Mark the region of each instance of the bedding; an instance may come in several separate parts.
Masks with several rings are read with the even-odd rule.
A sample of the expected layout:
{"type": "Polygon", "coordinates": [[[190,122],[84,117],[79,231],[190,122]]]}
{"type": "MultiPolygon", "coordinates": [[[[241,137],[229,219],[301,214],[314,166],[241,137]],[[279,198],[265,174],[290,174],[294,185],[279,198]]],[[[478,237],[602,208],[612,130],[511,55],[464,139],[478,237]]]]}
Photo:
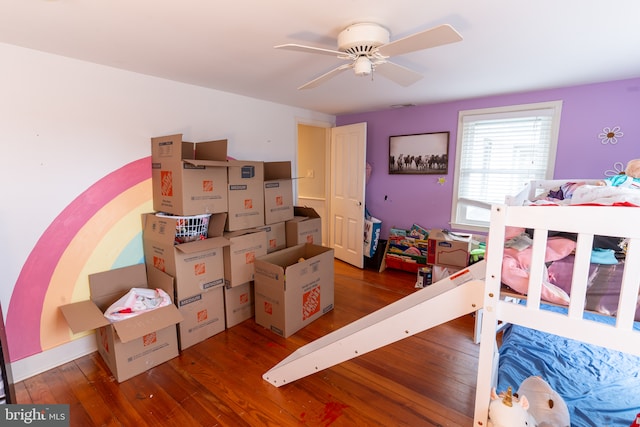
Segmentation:
{"type": "MultiPolygon", "coordinates": [[[[594,206],[594,204],[562,207],[492,205],[486,259],[485,289],[480,336],[479,364],[474,421],[474,427],[486,426],[492,386],[503,391],[510,386],[516,389],[527,377],[540,376],[562,397],[571,411],[572,426],[631,426],[640,415],[640,335],[638,301],[640,290],[640,229],[637,225],[640,211],[635,207],[594,206]],[[537,230],[529,237],[532,256],[520,258],[515,271],[504,273],[505,242],[527,231],[517,226],[537,230]],[[518,292],[528,293],[526,299],[505,288],[509,273],[527,276],[527,280],[519,280],[526,286],[518,292]],[[560,294],[564,292],[570,299],[568,306],[546,303],[543,295],[547,286],[560,294]],[[504,330],[500,346],[496,340],[496,330],[504,330]],[[538,277],[545,283],[532,283],[529,287],[529,277],[538,277]],[[554,239],[566,239],[561,245],[554,239]],[[513,303],[513,295],[519,303],[513,303]]],[[[527,239],[523,237],[524,245],[507,245],[519,252],[528,248],[527,239]]]]}
{"type": "Polygon", "coordinates": [[[603,185],[598,185],[588,184],[587,181],[571,181],[563,184],[544,193],[530,201],[525,201],[525,205],[617,205],[640,206],[640,192],[638,188],[622,187],[614,187],[603,185]]]}
{"type": "MultiPolygon", "coordinates": [[[[620,294],[621,274],[623,269],[625,242],[621,239],[595,235],[590,270],[586,308],[606,315],[615,315],[620,294]]],[[[585,180],[567,181],[524,204],[531,205],[554,205],[640,206],[640,191],[634,188],[614,187],[603,185],[594,185],[585,180]]],[[[549,232],[546,254],[541,299],[547,302],[568,306],[570,299],[571,275],[574,258],[572,254],[575,249],[575,235],[565,233],[549,232]]],[[[508,227],[506,231],[502,276],[503,284],[514,291],[527,296],[530,266],[531,248],[524,241],[530,243],[534,230],[508,227]]],[[[640,301],[637,302],[635,320],[640,321],[640,301]]]]}
{"type": "MultiPolygon", "coordinates": [[[[499,352],[498,390],[506,390],[509,385],[516,389],[527,377],[537,375],[549,383],[564,399],[569,409],[572,427],[599,427],[630,426],[640,411],[640,357],[627,354],[592,345],[512,324],[505,328],[499,352]]],[[[616,319],[591,313],[585,313],[585,317],[591,320],[612,324],[616,319]]],[[[542,309],[562,312],[566,312],[565,308],[543,304],[542,309]]],[[[640,323],[636,322],[633,328],[640,331],[640,323]]]]}
{"type": "MultiPolygon", "coordinates": [[[[615,239],[602,236],[595,236],[590,265],[585,309],[608,315],[615,316],[620,295],[620,289],[624,267],[624,241],[620,239],[615,239]]],[[[575,256],[575,242],[574,238],[555,235],[547,239],[541,300],[566,306],[570,303],[571,285],[575,256]]],[[[505,245],[502,269],[502,282],[507,288],[523,295],[527,295],[532,247],[521,245],[514,247],[510,242],[514,241],[513,235],[520,233],[515,239],[524,240],[523,236],[528,236],[527,231],[522,229],[509,232],[505,245]]],[[[635,321],[640,321],[640,299],[636,305],[635,321]]]]}

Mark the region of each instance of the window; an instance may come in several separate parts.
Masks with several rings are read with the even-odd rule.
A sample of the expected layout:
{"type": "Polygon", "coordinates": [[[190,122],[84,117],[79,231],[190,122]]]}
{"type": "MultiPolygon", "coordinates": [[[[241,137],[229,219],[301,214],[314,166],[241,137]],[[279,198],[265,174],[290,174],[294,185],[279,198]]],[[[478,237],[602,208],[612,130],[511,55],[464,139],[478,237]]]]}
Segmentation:
{"type": "Polygon", "coordinates": [[[488,227],[490,214],[490,205],[496,203],[504,203],[505,196],[517,194],[529,181],[537,179],[552,179],[553,173],[562,101],[477,110],[459,111],[456,153],[456,165],[452,214],[452,227],[482,231],[488,227]]]}

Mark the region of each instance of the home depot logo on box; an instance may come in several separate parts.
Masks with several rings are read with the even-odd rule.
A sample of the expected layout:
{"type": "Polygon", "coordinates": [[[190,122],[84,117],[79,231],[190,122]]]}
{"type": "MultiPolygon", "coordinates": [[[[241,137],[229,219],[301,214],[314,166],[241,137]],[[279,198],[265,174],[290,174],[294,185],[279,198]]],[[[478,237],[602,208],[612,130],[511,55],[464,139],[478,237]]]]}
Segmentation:
{"type": "Polygon", "coordinates": [[[213,181],[209,180],[204,180],[202,183],[202,191],[205,192],[213,192],[214,188],[214,186],[213,181]]]}
{"type": "Polygon", "coordinates": [[[239,298],[240,302],[240,304],[245,304],[249,302],[249,294],[245,292],[246,293],[242,293],[239,298]]]}
{"type": "Polygon", "coordinates": [[[308,234],[306,237],[306,243],[314,244],[312,243],[314,243],[313,239],[313,235],[312,234],[308,234]]]}
{"type": "Polygon", "coordinates": [[[282,206],[284,204],[283,197],[279,195],[278,197],[277,195],[275,202],[276,202],[276,206],[282,206]]]}
{"type": "Polygon", "coordinates": [[[198,263],[194,264],[194,272],[195,276],[204,275],[206,272],[206,267],[205,263],[198,263]]]}
{"type": "Polygon", "coordinates": [[[208,313],[206,309],[203,309],[197,313],[197,322],[199,323],[207,320],[208,318],[208,313]]]}
{"type": "Polygon", "coordinates": [[[152,332],[142,337],[144,347],[155,344],[157,341],[157,336],[156,332],[152,332]]]}
{"type": "Polygon", "coordinates": [[[245,263],[248,264],[253,264],[255,261],[255,253],[254,251],[250,251],[245,254],[245,263]]]}
{"type": "Polygon", "coordinates": [[[264,310],[266,314],[272,315],[273,313],[273,306],[271,302],[265,301],[264,304],[264,310]]]}
{"type": "Polygon", "coordinates": [[[158,269],[164,272],[166,272],[165,267],[165,262],[164,258],[163,258],[155,256],[153,258],[153,266],[158,269]]]}
{"type": "Polygon", "coordinates": [[[244,208],[247,209],[253,209],[253,206],[252,199],[245,199],[244,202],[244,208]]]}
{"type": "Polygon", "coordinates": [[[318,286],[303,294],[302,311],[303,321],[311,317],[320,311],[320,298],[321,294],[320,290],[320,286],[318,286]]]}
{"type": "Polygon", "coordinates": [[[173,196],[173,186],[172,171],[160,171],[161,181],[161,195],[171,197],[173,196]]]}

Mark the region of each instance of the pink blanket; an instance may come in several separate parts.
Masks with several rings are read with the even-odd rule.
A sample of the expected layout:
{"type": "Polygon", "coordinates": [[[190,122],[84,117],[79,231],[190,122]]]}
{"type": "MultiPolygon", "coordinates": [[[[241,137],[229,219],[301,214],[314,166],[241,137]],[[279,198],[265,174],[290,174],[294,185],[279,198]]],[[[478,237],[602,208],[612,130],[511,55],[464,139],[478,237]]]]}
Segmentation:
{"type": "MultiPolygon", "coordinates": [[[[529,277],[530,265],[532,250],[531,246],[521,250],[509,247],[504,248],[504,255],[502,267],[502,282],[514,290],[524,295],[528,294],[529,277]]],[[[547,240],[547,248],[545,256],[545,262],[550,262],[559,260],[571,254],[575,249],[576,243],[569,239],[561,237],[552,237],[547,240]]],[[[542,287],[541,298],[546,301],[558,304],[568,305],[569,301],[569,295],[561,288],[552,283],[552,279],[545,266],[542,287]]],[[[524,232],[524,229],[516,229],[512,228],[508,233],[507,239],[524,232]]]]}

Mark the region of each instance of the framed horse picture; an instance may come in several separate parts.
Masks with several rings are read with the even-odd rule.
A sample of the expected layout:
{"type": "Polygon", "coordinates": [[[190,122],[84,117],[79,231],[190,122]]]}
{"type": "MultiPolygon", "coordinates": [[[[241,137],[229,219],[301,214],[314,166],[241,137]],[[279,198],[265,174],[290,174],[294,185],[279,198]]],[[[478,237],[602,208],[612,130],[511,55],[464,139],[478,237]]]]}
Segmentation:
{"type": "Polygon", "coordinates": [[[449,132],[439,132],[435,133],[428,133],[407,135],[389,136],[389,174],[441,174],[446,175],[448,172],[448,158],[449,132]]]}

